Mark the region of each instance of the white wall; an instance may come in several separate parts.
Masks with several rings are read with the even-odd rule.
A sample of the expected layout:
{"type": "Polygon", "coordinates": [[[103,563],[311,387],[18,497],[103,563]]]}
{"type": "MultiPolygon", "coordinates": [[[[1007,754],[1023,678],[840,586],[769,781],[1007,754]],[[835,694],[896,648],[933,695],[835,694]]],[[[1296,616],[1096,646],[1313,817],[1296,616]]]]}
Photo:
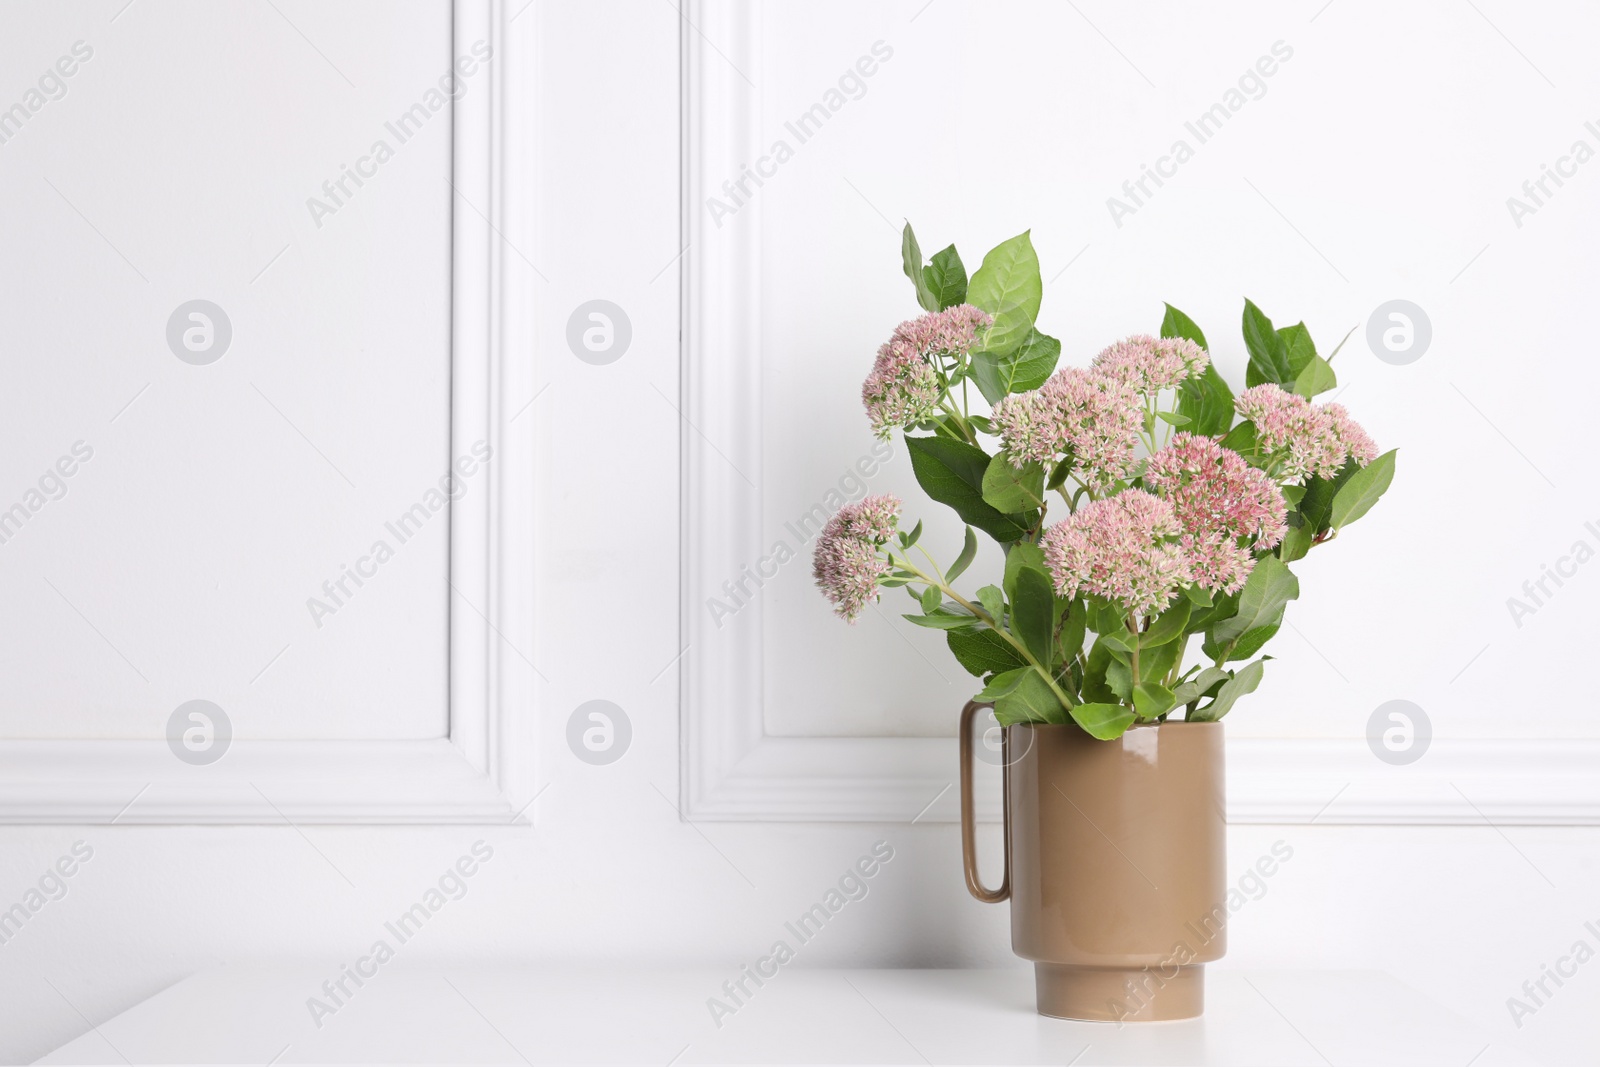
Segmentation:
{"type": "MultiPolygon", "coordinates": [[[[409,961],[713,962],[733,969],[756,956],[878,838],[897,850],[867,898],[804,950],[802,964],[998,965],[1010,960],[1005,909],[973,903],[962,887],[953,825],[682,825],[671,807],[678,769],[673,627],[678,608],[676,438],[678,292],[668,264],[677,253],[677,17],[667,4],[536,2],[514,24],[517,41],[535,52],[544,144],[538,247],[524,250],[548,278],[534,294],[544,325],[536,358],[549,387],[532,408],[543,442],[538,669],[547,677],[539,735],[543,793],[533,829],[0,828],[0,907],[11,903],[80,838],[96,851],[56,900],[0,951],[0,1060],[25,1060],[104,1018],[194,970],[218,962],[294,956],[348,962],[480,837],[497,850],[465,895],[403,950],[409,961]],[[617,764],[592,768],[565,747],[566,713],[595,697],[618,702],[634,724],[633,748],[617,764]],[[601,368],[574,359],[563,338],[570,310],[599,296],[626,308],[635,334],[623,359],[601,368]]],[[[1182,21],[1173,9],[1078,5],[1172,96],[1170,111],[1141,111],[1158,148],[1175,115],[1222,89],[1264,43],[1295,33],[1301,92],[1330,83],[1339,89],[1301,124],[1312,141],[1277,161],[1276,203],[1307,227],[1345,199],[1462,200],[1461,245],[1439,250],[1425,284],[1439,287],[1487,241],[1492,247],[1456,285],[1476,284],[1452,320],[1448,295],[1434,297],[1440,350],[1411,369],[1426,381],[1387,401],[1376,364],[1359,398],[1386,437],[1414,449],[1416,480],[1396,486],[1389,536],[1428,528],[1404,494],[1425,494],[1427,438],[1409,427],[1449,408],[1449,376],[1470,365],[1460,384],[1559,482],[1580,505],[1585,470],[1536,405],[1533,381],[1558,371],[1527,360],[1509,378],[1496,369],[1495,354],[1557,351],[1558,315],[1580,320],[1562,257],[1540,243],[1579,233],[1594,198],[1579,183],[1517,233],[1500,213],[1512,182],[1478,205],[1441,180],[1459,169],[1424,148],[1372,143],[1409,100],[1544,85],[1470,9],[1428,5],[1406,24],[1388,6],[1338,0],[1309,25],[1315,4],[1203,21],[1182,21]],[[1390,84],[1444,40],[1462,41],[1475,72],[1434,91],[1390,84]],[[1471,363],[1441,340],[1448,324],[1485,340],[1471,363]],[[1366,120],[1337,104],[1365,100],[1366,120]]],[[[1227,966],[1384,968],[1490,1031],[1568,1064],[1593,1056],[1600,972],[1589,967],[1517,1033],[1503,1002],[1600,917],[1600,829],[1236,827],[1229,866],[1240,874],[1281,837],[1296,853],[1235,922],[1227,966]]],[[[1082,324],[1086,346],[1164,297],[1226,312],[1240,289],[1326,319],[1318,339],[1394,290],[1416,266],[1342,219],[1334,248],[1372,273],[1357,289],[1335,289],[1293,234],[1262,237],[1272,220],[1247,189],[1220,202],[1198,176],[1128,223],[1181,262],[1115,244],[1100,213],[1105,189],[1139,159],[1090,158],[1104,173],[1029,178],[1039,187],[1008,195],[1017,230],[1037,218],[1028,203],[1071,200],[1108,255],[1077,283],[1093,292],[1055,300],[1068,334],[1072,306],[1105,319],[1082,324]],[[1263,230],[1242,246],[1184,231],[1217,216],[1263,230]],[[1178,287],[1216,286],[1190,300],[1178,287]]],[[[1539,490],[1492,431],[1464,421],[1465,452],[1508,502],[1472,512],[1482,488],[1463,497],[1462,512],[1491,527],[1487,550],[1460,549],[1456,570],[1532,574],[1543,542],[1511,538],[1547,524],[1530,516],[1539,490]]],[[[1556,708],[1570,730],[1588,730],[1577,668],[1549,668],[1581,633],[1581,617],[1508,634],[1494,602],[1474,608],[1495,631],[1492,655],[1533,660],[1519,675],[1535,696],[1473,682],[1475,707],[1556,708]]],[[[1531,174],[1582,113],[1516,97],[1517,126],[1481,100],[1468,107],[1486,144],[1476,164],[1531,174]]],[[[1539,15],[1484,9],[1574,97],[1587,76],[1565,6],[1539,15]]],[[[1078,67],[1134,120],[1142,85],[1070,11],[1062,24],[1065,76],[1078,67]]],[[[949,34],[983,27],[957,0],[936,0],[911,24],[914,2],[875,9],[910,67],[949,34]]],[[[1286,720],[1301,703],[1346,734],[1372,701],[1326,685],[1291,701],[1263,693],[1252,713],[1286,720]]],[[[863,306],[902,298],[889,248],[861,268],[871,290],[815,279],[815,299],[863,306]]],[[[1409,682],[1405,666],[1375,658],[1374,696],[1409,682]]],[[[1462,608],[1429,625],[1464,640],[1476,619],[1462,608]]],[[[900,210],[936,236],[937,202],[900,210]]],[[[1421,119],[1400,124],[1437,148],[1452,142],[1421,119]]],[[[1013,222],[999,213],[961,242],[969,248],[1013,222]]],[[[1194,165],[1226,170],[1247,136],[1194,165]]],[[[684,1042],[711,1026],[701,1015],[680,1020],[684,1042]]],[[[1253,108],[1289,105],[1287,80],[1253,108]]],[[[848,312],[865,324],[901,314],[886,303],[881,313],[848,312]]],[[[851,418],[849,393],[829,401],[851,418]]],[[[1016,35],[984,31],[998,48],[1016,35]]]]}
{"type": "MultiPolygon", "coordinates": [[[[1261,1],[1221,5],[1008,3],[911,5],[765,4],[760,102],[766,141],[786,140],[795,153],[755,195],[763,223],[768,528],[812,505],[872,443],[856,395],[877,345],[917,307],[898,265],[897,228],[909,218],[927,255],[955,241],[971,271],[997,242],[1030,227],[1046,283],[1039,327],[1063,341],[1062,365],[1083,365],[1106,344],[1135,332],[1156,332],[1167,300],[1201,323],[1223,375],[1243,388],[1242,298],[1251,297],[1282,326],[1304,319],[1323,353],[1359,326],[1335,362],[1343,402],[1384,448],[1400,449],[1394,490],[1367,518],[1296,567],[1303,585],[1258,694],[1229,721],[1238,736],[1361,737],[1372,709],[1392,698],[1421,704],[1440,737],[1597,737],[1600,719],[1553,710],[1590,697],[1576,677],[1528,670],[1528,658],[1583,659],[1593,632],[1585,625],[1586,568],[1518,624],[1506,604],[1581,539],[1600,551],[1586,418],[1560,414],[1552,399],[1583,379],[1591,364],[1570,342],[1594,275],[1591,241],[1598,204],[1587,167],[1517,228],[1505,200],[1582,137],[1600,151],[1585,102],[1594,72],[1570,47],[1597,30],[1594,10],[1569,3],[1479,12],[1457,0],[1380,7],[1354,2],[1286,4],[1261,1]],[[1364,342],[1368,315],[1395,297],[1418,303],[1432,321],[1432,347],[1410,366],[1381,362],[1364,342]],[[784,124],[815,104],[876,41],[893,53],[820,131],[802,143],[784,124]],[[1250,72],[1253,79],[1225,126],[1202,143],[1187,127],[1250,72]],[[1181,139],[1194,153],[1152,196],[1122,192],[1181,139]],[[1555,90],[1495,30],[1496,25],[1558,84],[1555,90]],[[1106,201],[1115,195],[1134,210],[1115,221],[1106,201]],[[1507,713],[1510,695],[1546,713],[1507,713]]],[[[946,735],[970,682],[938,637],[869,612],[852,632],[821,612],[806,567],[793,566],[764,588],[769,727],[782,734],[895,733],[946,735]]],[[[925,501],[902,454],[869,488],[899,493],[945,562],[960,548],[961,527],[949,510],[925,501]]],[[[1000,565],[993,550],[973,568],[973,589],[1000,565]]]]}
{"type": "Polygon", "coordinates": [[[0,737],[163,738],[172,709],[197,697],[222,706],[237,738],[439,737],[446,731],[446,522],[434,520],[405,545],[386,531],[449,467],[450,223],[450,116],[442,112],[403,143],[386,129],[452,63],[448,2],[411,0],[400,20],[367,2],[291,15],[339,56],[325,62],[270,5],[238,9],[186,2],[7,6],[0,41],[0,109],[43,91],[52,96],[0,145],[7,385],[0,409],[0,512],[19,504],[35,512],[0,545],[0,677],[0,737]],[[215,361],[193,366],[168,349],[168,318],[197,298],[217,306],[215,361]],[[340,203],[322,190],[383,138],[395,152],[333,215],[312,216],[307,199],[340,203]],[[396,553],[368,587],[326,592],[382,538],[396,553]],[[64,455],[79,459],[75,472],[41,501],[35,487],[64,455]],[[335,612],[313,616],[312,596],[335,612]]]}

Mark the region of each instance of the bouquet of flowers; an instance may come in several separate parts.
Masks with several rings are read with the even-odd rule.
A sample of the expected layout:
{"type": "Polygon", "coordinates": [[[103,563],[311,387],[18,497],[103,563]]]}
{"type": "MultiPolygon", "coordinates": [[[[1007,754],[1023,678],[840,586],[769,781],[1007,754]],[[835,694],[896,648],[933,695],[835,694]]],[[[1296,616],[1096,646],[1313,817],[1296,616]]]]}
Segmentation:
{"type": "Polygon", "coordinates": [[[861,396],[874,432],[884,438],[901,429],[917,481],[929,497],[952,508],[966,525],[964,548],[947,568],[919,545],[922,523],[901,531],[899,499],[873,495],[838,510],[817,540],[813,577],[840,617],[852,621],[887,589],[905,588],[919,608],[907,620],[940,631],[962,666],[985,682],[975,700],[992,703],[999,722],[1075,723],[1097,739],[1114,739],[1136,724],[1162,722],[1181,710],[1186,721],[1216,721],[1259,685],[1268,656],[1260,655],[1300,590],[1290,565],[1335,538],[1370,509],[1394,478],[1395,451],[1383,453],[1340,404],[1312,402],[1337,384],[1331,360],[1319,354],[1303,322],[1279,329],[1248,299],[1243,314],[1247,388],[1236,396],[1212,364],[1204,334],[1188,316],[1168,304],[1159,337],[1136,335],[1111,345],[1084,367],[1056,370],[1061,344],[1034,327],[1042,296],[1038,260],[1027,232],[993,248],[970,279],[953,244],[925,262],[909,223],[903,237],[904,268],[925,314],[901,324],[880,349],[861,396]],[[978,530],[1000,543],[1006,555],[1002,581],[964,594],[954,586],[976,555],[978,530]]]}

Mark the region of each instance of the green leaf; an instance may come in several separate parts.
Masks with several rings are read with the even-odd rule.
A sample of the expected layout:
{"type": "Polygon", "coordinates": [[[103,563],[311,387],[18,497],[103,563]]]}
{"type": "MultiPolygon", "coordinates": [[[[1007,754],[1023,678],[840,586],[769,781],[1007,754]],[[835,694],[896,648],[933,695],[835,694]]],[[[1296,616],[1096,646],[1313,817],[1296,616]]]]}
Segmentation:
{"type": "Polygon", "coordinates": [[[1106,703],[1085,703],[1074,706],[1070,711],[1075,722],[1093,737],[1102,740],[1112,740],[1121,736],[1135,720],[1134,712],[1120,704],[1106,703]]]}
{"type": "Polygon", "coordinates": [[[1005,355],[979,349],[971,354],[973,377],[985,399],[991,404],[1012,393],[1033,390],[1042,385],[1054,371],[1060,354],[1060,341],[1032,329],[1015,350],[1005,355]]]}
{"type": "Polygon", "coordinates": [[[1392,483],[1397,450],[1391,450],[1375,459],[1365,467],[1357,469],[1337,491],[1331,505],[1330,524],[1334,530],[1338,530],[1362,517],[1377,501],[1392,483]]]}
{"type": "Polygon", "coordinates": [[[1250,631],[1278,625],[1285,605],[1299,595],[1298,580],[1283,561],[1272,555],[1267,555],[1258,560],[1239,596],[1237,612],[1233,616],[1220,620],[1210,629],[1210,642],[1219,647],[1226,647],[1236,642],[1250,631]]]}
{"type": "Polygon", "coordinates": [[[1315,346],[1304,323],[1301,322],[1275,331],[1283,341],[1288,360],[1288,366],[1291,376],[1298,376],[1316,356],[1315,346]]]}
{"type": "Polygon", "coordinates": [[[1099,635],[1099,640],[1120,662],[1128,662],[1131,658],[1131,654],[1137,646],[1137,636],[1122,627],[1099,635]]]}
{"type": "Polygon", "coordinates": [[[980,604],[984,609],[997,624],[1003,620],[1005,611],[1004,595],[1001,589],[993,585],[986,585],[978,590],[977,594],[980,604]]]}
{"type": "Polygon", "coordinates": [[[1337,377],[1330,364],[1320,356],[1313,355],[1309,362],[1298,372],[1294,382],[1293,392],[1307,399],[1311,399],[1337,386],[1337,377]]]}
{"type": "Polygon", "coordinates": [[[1029,461],[1020,469],[1012,465],[1011,457],[1004,451],[994,457],[987,468],[982,481],[982,499],[1003,513],[1011,514],[1037,509],[1043,505],[1045,472],[1041,464],[1036,461],[1029,461]]]}
{"type": "Polygon", "coordinates": [[[1278,550],[1278,557],[1285,562],[1292,562],[1302,558],[1307,554],[1313,542],[1315,534],[1310,524],[1303,521],[1300,526],[1291,525],[1278,550]]]}
{"type": "Polygon", "coordinates": [[[1112,602],[1099,597],[1093,597],[1088,599],[1089,613],[1089,627],[1099,634],[1126,634],[1126,616],[1119,607],[1112,602]]]}
{"type": "Polygon", "coordinates": [[[1046,484],[1046,489],[1052,491],[1064,484],[1071,470],[1074,456],[1069,455],[1059,462],[1052,471],[1046,484]]]}
{"type": "Polygon", "coordinates": [[[1238,594],[1223,594],[1217,594],[1212,604],[1208,606],[1197,605],[1190,618],[1187,628],[1190,634],[1207,630],[1217,621],[1231,617],[1237,613],[1238,594]]]}
{"type": "Polygon", "coordinates": [[[1233,394],[1227,383],[1213,365],[1209,364],[1199,377],[1187,379],[1179,385],[1177,392],[1178,412],[1189,419],[1191,432],[1210,436],[1217,436],[1226,433],[1232,425],[1235,414],[1233,394]]]}
{"type": "Polygon", "coordinates": [[[948,630],[979,626],[979,621],[973,615],[953,613],[947,610],[940,609],[920,615],[907,614],[902,617],[915,624],[926,628],[948,630]]]}
{"type": "Polygon", "coordinates": [[[1105,683],[1118,700],[1125,702],[1131,700],[1134,683],[1130,665],[1126,659],[1118,658],[1116,648],[1106,646],[1112,657],[1105,670],[1105,683]]]}
{"type": "Polygon", "coordinates": [[[1189,425],[1193,420],[1189,416],[1177,413],[1162,411],[1156,413],[1157,418],[1175,427],[1181,427],[1189,425]]]}
{"type": "Polygon", "coordinates": [[[1283,337],[1274,329],[1270,319],[1252,302],[1246,299],[1243,317],[1243,333],[1249,356],[1249,365],[1247,371],[1247,385],[1252,386],[1268,382],[1279,383],[1292,382],[1293,376],[1289,364],[1289,356],[1283,337]]]}
{"type": "Polygon", "coordinates": [[[919,519],[915,526],[909,533],[901,532],[900,537],[900,543],[903,548],[909,548],[915,545],[920,537],[923,530],[923,522],[919,519]]]}
{"type": "Polygon", "coordinates": [[[1157,617],[1146,632],[1140,635],[1139,644],[1141,651],[1148,648],[1153,648],[1170,642],[1181,636],[1185,631],[1193,605],[1186,596],[1180,599],[1157,617]]]}
{"type": "Polygon", "coordinates": [[[1305,482],[1304,493],[1298,506],[1301,515],[1314,534],[1329,529],[1332,513],[1332,502],[1338,490],[1359,468],[1351,459],[1332,480],[1314,475],[1305,482]]]}
{"type": "Polygon", "coordinates": [[[1182,642],[1170,641],[1147,650],[1141,649],[1139,682],[1155,682],[1160,681],[1169,675],[1183,649],[1182,642]]]}
{"type": "Polygon", "coordinates": [[[1213,603],[1212,593],[1200,585],[1196,584],[1185,587],[1184,592],[1186,597],[1194,607],[1207,608],[1211,607],[1213,603]]]}
{"type": "Polygon", "coordinates": [[[1007,383],[1001,371],[1002,357],[979,350],[970,352],[971,376],[985,400],[992,406],[1007,395],[1007,383]]]}
{"type": "Polygon", "coordinates": [[[902,254],[904,274],[914,283],[918,303],[925,310],[931,312],[940,310],[939,300],[927,280],[924,269],[923,256],[911,226],[908,221],[904,226],[902,240],[902,254]]]}
{"type": "Polygon", "coordinates": [[[1002,581],[1002,586],[1007,597],[1014,600],[1016,595],[1016,579],[1021,570],[1028,567],[1045,570],[1043,552],[1035,542],[1020,542],[1011,546],[1007,552],[1002,581]]]}
{"type": "Polygon", "coordinates": [[[999,244],[987,254],[978,270],[971,276],[966,301],[991,314],[994,321],[982,337],[981,346],[984,351],[1000,355],[1008,354],[1020,346],[1033,327],[1042,300],[1042,284],[1037,256],[1028,231],[999,244]]]}
{"type": "Polygon", "coordinates": [[[1269,624],[1246,631],[1225,655],[1224,662],[1229,662],[1248,659],[1256,654],[1280,629],[1284,613],[1281,609],[1269,624]]]}
{"type": "Polygon", "coordinates": [[[1064,615],[1058,616],[1057,653],[1056,662],[1070,662],[1082,651],[1086,630],[1086,616],[1082,600],[1076,598],[1066,603],[1064,615]]]}
{"type": "Polygon", "coordinates": [[[1249,421],[1243,421],[1231,429],[1219,442],[1223,447],[1228,448],[1248,458],[1256,451],[1257,441],[1257,432],[1254,423],[1249,421]]]}
{"type": "Polygon", "coordinates": [[[1046,680],[1034,668],[1028,668],[1015,687],[995,701],[994,710],[997,720],[1003,725],[1025,722],[1039,722],[1063,725],[1066,721],[1066,711],[1046,680]]]}
{"type": "Polygon", "coordinates": [[[928,586],[920,596],[920,603],[925,613],[931,613],[939,609],[941,605],[941,590],[934,586],[928,586]]]}
{"type": "Polygon", "coordinates": [[[1175,705],[1185,705],[1193,703],[1204,697],[1232,676],[1230,672],[1215,666],[1208,666],[1199,672],[1194,678],[1182,683],[1174,689],[1175,705]]]}
{"type": "Polygon", "coordinates": [[[977,541],[975,533],[971,527],[967,526],[962,550],[945,575],[946,584],[951,583],[965,571],[975,557],[977,549],[977,541]]]}
{"type": "Polygon", "coordinates": [[[1115,702],[1118,696],[1108,683],[1107,672],[1114,662],[1111,657],[1108,649],[1097,640],[1090,648],[1085,664],[1081,692],[1084,698],[1093,702],[1115,702]]]}
{"type": "Polygon", "coordinates": [[[907,437],[905,441],[918,483],[931,498],[953,508],[963,520],[1001,542],[1016,541],[1024,535],[1034,520],[1031,516],[1003,514],[982,499],[982,481],[991,459],[982,449],[964,442],[935,437],[907,437]]]}
{"type": "Polygon", "coordinates": [[[967,272],[953,243],[933,256],[929,266],[924,270],[927,284],[938,300],[939,311],[965,302],[968,287],[967,272]]]}
{"type": "Polygon", "coordinates": [[[1009,669],[995,674],[981,691],[972,698],[976,703],[992,703],[1014,690],[1022,681],[1025,676],[1036,673],[1030,665],[1017,668],[1009,669]]]}
{"type": "Polygon", "coordinates": [[[1302,485],[1291,485],[1280,488],[1280,492],[1290,508],[1298,508],[1306,492],[1306,487],[1302,485]]]}
{"type": "Polygon", "coordinates": [[[947,632],[947,643],[952,653],[965,670],[977,677],[993,672],[1002,672],[1025,666],[1025,662],[1011,645],[993,629],[983,627],[968,631],[951,630],[947,632]]]}
{"type": "Polygon", "coordinates": [[[1154,719],[1170,711],[1175,705],[1174,695],[1172,691],[1160,685],[1152,683],[1140,683],[1133,688],[1133,702],[1140,717],[1146,719],[1154,719]]]}
{"type": "Polygon", "coordinates": [[[1205,349],[1210,350],[1203,333],[1190,317],[1167,302],[1160,332],[1161,338],[1185,338],[1205,349]]]}
{"type": "Polygon", "coordinates": [[[1021,567],[1015,577],[1013,594],[1011,600],[1011,633],[1018,638],[1040,664],[1049,666],[1054,620],[1054,597],[1050,575],[1044,569],[1031,566],[1021,567]]]}
{"type": "Polygon", "coordinates": [[[1061,351],[1061,344],[1058,339],[1046,335],[1034,328],[1029,331],[1016,351],[1009,356],[1010,370],[1008,381],[1008,391],[1013,393],[1033,390],[1042,386],[1055,370],[1061,351]]]}
{"type": "Polygon", "coordinates": [[[1344,345],[1359,326],[1353,326],[1326,357],[1330,364],[1344,345]]]}
{"type": "Polygon", "coordinates": [[[1220,688],[1211,704],[1186,717],[1189,721],[1210,722],[1220,720],[1239,698],[1255,691],[1263,678],[1265,657],[1252,662],[1232,675],[1220,688]]]}

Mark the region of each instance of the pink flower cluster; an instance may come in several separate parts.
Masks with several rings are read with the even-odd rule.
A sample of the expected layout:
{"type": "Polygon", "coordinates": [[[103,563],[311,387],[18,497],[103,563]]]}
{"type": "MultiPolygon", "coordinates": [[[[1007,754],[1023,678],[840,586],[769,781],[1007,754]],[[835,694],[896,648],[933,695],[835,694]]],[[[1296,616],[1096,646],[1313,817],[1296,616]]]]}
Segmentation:
{"type": "Polygon", "coordinates": [[[1265,473],[1249,465],[1242,456],[1209,437],[1184,432],[1176,435],[1170,445],[1150,458],[1143,476],[1145,483],[1172,506],[1183,533],[1180,543],[1190,558],[1196,583],[1208,589],[1232,593],[1241,588],[1255,565],[1251,548],[1272,549],[1286,534],[1286,503],[1276,484],[1265,473]]]}
{"type": "Polygon", "coordinates": [[[881,579],[890,572],[889,565],[877,552],[894,535],[902,502],[894,495],[876,495],[843,507],[830,519],[819,536],[814,553],[813,577],[839,616],[853,624],[868,603],[879,596],[881,579]]]}
{"type": "Polygon", "coordinates": [[[1296,483],[1311,475],[1332,478],[1350,458],[1364,467],[1377,456],[1377,445],[1339,404],[1313,405],[1304,398],[1286,391],[1276,384],[1266,383],[1240,393],[1235,401],[1236,411],[1255,425],[1259,448],[1266,454],[1283,453],[1278,475],[1296,483]]]}
{"type": "Polygon", "coordinates": [[[1143,421],[1134,382],[1120,373],[1107,374],[1095,369],[1068,368],[1056,373],[1037,390],[1008,396],[995,405],[991,418],[1001,437],[1004,449],[1018,467],[1032,459],[1050,467],[1059,457],[1070,454],[1074,460],[1073,474],[1084,484],[1100,489],[1128,476],[1143,421]]]}
{"type": "Polygon", "coordinates": [[[1185,380],[1203,373],[1210,362],[1208,353],[1198,345],[1184,338],[1157,338],[1146,335],[1135,335],[1110,346],[1097,355],[1091,363],[1094,368],[1108,374],[1118,373],[1127,375],[1140,393],[1151,395],[1176,386],[1185,380]]]}
{"type": "Polygon", "coordinates": [[[1138,616],[1163,610],[1181,586],[1194,580],[1192,563],[1178,540],[1184,532],[1171,504],[1143,490],[1129,489],[1108,498],[1091,502],[1070,517],[1048,529],[1039,542],[1058,595],[1075,597],[1080,591],[1110,599],[1138,616]]]}
{"type": "Polygon", "coordinates": [[[862,388],[862,399],[875,435],[887,439],[893,429],[924,421],[936,414],[939,397],[938,379],[931,359],[937,355],[961,356],[971,350],[978,330],[991,324],[991,315],[971,305],[963,304],[901,323],[879,350],[873,368],[862,388]]]}

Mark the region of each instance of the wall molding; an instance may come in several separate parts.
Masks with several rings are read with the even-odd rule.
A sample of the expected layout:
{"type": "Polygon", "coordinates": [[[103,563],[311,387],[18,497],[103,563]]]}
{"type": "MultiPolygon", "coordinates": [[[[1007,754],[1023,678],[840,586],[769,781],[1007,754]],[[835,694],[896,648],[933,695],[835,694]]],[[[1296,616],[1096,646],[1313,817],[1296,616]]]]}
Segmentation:
{"type": "MultiPolygon", "coordinates": [[[[948,821],[957,818],[955,738],[783,738],[764,732],[760,597],[719,629],[704,608],[705,598],[763,554],[760,493],[725,457],[736,456],[746,471],[761,470],[761,352],[760,200],[714,222],[705,203],[762,154],[758,85],[762,84],[760,8],[734,0],[686,0],[682,45],[683,161],[683,350],[682,632],[687,649],[681,679],[681,803],[685,817],[696,820],[797,821],[948,821]]],[[[1234,823],[1505,824],[1600,825],[1600,741],[1436,741],[1419,763],[1393,768],[1376,759],[1361,739],[1295,740],[1236,739],[1229,743],[1228,813],[1234,823]]],[[[980,786],[980,815],[998,817],[998,776],[980,786]]]]}
{"type": "Polygon", "coordinates": [[[235,741],[220,761],[200,768],[175,760],[165,741],[0,740],[0,824],[101,823],[135,824],[432,823],[509,822],[533,794],[529,756],[534,688],[522,649],[531,648],[533,631],[533,420],[510,421],[534,390],[531,361],[515,355],[532,351],[531,302],[506,246],[531,245],[532,141],[524,102],[530,77],[509,36],[503,0],[453,0],[452,58],[480,38],[494,45],[488,90],[468,92],[453,103],[451,457],[470,453],[473,442],[488,441],[495,449],[486,491],[452,501],[450,514],[449,737],[416,741],[235,741]]]}

